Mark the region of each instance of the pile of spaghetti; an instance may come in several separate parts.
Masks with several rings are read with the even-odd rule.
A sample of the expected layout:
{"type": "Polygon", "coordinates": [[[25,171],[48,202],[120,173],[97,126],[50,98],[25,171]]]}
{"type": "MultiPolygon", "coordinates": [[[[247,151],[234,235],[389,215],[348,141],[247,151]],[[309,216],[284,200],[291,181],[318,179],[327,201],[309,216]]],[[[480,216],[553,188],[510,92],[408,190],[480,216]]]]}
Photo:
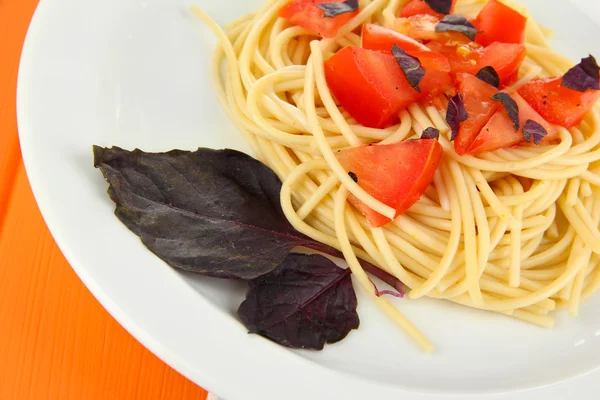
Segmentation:
{"type": "MultiPolygon", "coordinates": [[[[260,160],[274,170],[283,182],[281,201],[285,214],[294,227],[311,238],[341,250],[356,279],[378,305],[426,351],[434,349],[426,337],[385,298],[377,296],[358,259],[373,263],[405,283],[410,300],[426,296],[506,315],[548,328],[555,324],[551,312],[564,306],[575,317],[582,301],[600,288],[600,146],[599,109],[594,106],[577,125],[569,128],[555,124],[556,140],[537,144],[522,144],[474,154],[457,155],[447,119],[448,96],[441,94],[439,99],[415,102],[397,114],[391,126],[376,129],[358,123],[331,92],[326,77],[325,62],[347,46],[361,47],[361,27],[367,23],[398,30],[399,17],[408,0],[361,0],[358,9],[345,15],[346,20],[329,39],[281,17],[281,11],[291,0],[268,0],[260,10],[227,24],[223,30],[198,8],[192,11],[210,27],[221,41],[212,59],[217,96],[260,160]],[[420,138],[425,128],[437,128],[444,157],[420,199],[401,215],[365,190],[364,185],[340,163],[338,151],[369,145],[387,145],[420,138]],[[353,204],[360,203],[392,221],[376,228],[353,204]]],[[[575,65],[552,50],[547,42],[550,32],[532,20],[524,7],[502,0],[528,19],[524,31],[526,54],[516,76],[503,92],[514,93],[533,79],[562,76],[575,65]]],[[[487,0],[460,0],[452,4],[453,13],[474,19],[486,4],[487,0]]],[[[313,8],[324,1],[307,1],[313,8]]]]}

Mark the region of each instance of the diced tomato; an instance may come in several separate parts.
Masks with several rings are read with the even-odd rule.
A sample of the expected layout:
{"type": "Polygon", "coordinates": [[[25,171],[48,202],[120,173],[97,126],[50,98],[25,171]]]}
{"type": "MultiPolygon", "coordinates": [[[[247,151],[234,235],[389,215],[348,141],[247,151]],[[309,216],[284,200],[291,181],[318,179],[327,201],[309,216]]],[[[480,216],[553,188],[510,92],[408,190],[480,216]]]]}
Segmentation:
{"type": "Polygon", "coordinates": [[[503,82],[505,86],[509,86],[515,84],[519,79],[519,73],[520,72],[516,71],[514,73],[503,82]]]}
{"type": "Polygon", "coordinates": [[[408,107],[418,99],[420,94],[410,86],[403,72],[393,56],[370,50],[349,46],[339,51],[325,62],[325,75],[329,88],[349,114],[364,126],[375,128],[384,128],[392,124],[398,117],[399,111],[408,107]]]}
{"type": "Polygon", "coordinates": [[[558,78],[534,79],[519,89],[518,93],[544,118],[548,121],[555,124],[560,125],[568,129],[579,124],[594,105],[600,98],[600,91],[589,90],[585,92],[579,92],[566,87],[562,86],[562,78],[558,78]]]}
{"type": "Polygon", "coordinates": [[[457,74],[457,83],[459,91],[462,94],[465,108],[469,116],[469,118],[461,123],[459,131],[454,141],[454,146],[455,150],[458,155],[463,155],[468,153],[471,146],[485,125],[496,112],[500,106],[500,103],[491,99],[493,95],[497,93],[497,89],[472,75],[464,73],[457,74]]]}
{"type": "Polygon", "coordinates": [[[340,14],[334,17],[325,18],[324,15],[325,12],[316,6],[323,3],[342,2],[345,0],[292,0],[279,10],[279,17],[289,20],[293,24],[324,37],[331,38],[336,36],[340,28],[357,15],[359,11],[340,14]]]}
{"type": "Polygon", "coordinates": [[[526,50],[524,45],[518,44],[506,44],[496,42],[485,48],[479,47],[476,43],[472,43],[458,46],[439,43],[439,42],[429,42],[427,46],[434,51],[440,53],[448,58],[451,66],[452,73],[457,74],[462,72],[474,75],[482,68],[486,66],[492,66],[497,71],[502,83],[505,83],[513,77],[520,67],[526,55],[526,50]]]}
{"type": "Polygon", "coordinates": [[[490,0],[481,11],[473,23],[476,28],[482,32],[476,35],[476,42],[481,44],[487,46],[494,42],[523,44],[525,39],[525,31],[527,23],[527,18],[515,10],[501,2],[496,0],[490,0]]]}
{"type": "Polygon", "coordinates": [[[433,51],[423,44],[403,34],[376,24],[364,24],[362,30],[362,48],[379,51],[389,54],[394,44],[396,44],[411,56],[418,58],[424,68],[428,69],[431,68],[441,71],[450,72],[450,65],[447,58],[441,54],[433,51]]]}
{"type": "MultiPolygon", "coordinates": [[[[337,157],[343,167],[349,172],[353,172],[358,179],[359,186],[380,201],[396,209],[396,216],[405,212],[417,202],[430,184],[436,171],[440,164],[443,152],[441,145],[434,139],[420,139],[385,145],[364,146],[348,149],[337,153],[337,157]]],[[[381,227],[391,220],[368,207],[351,195],[348,199],[357,209],[363,213],[373,227],[381,227]]]]}
{"type": "Polygon", "coordinates": [[[520,44],[507,44],[495,42],[484,49],[480,62],[480,67],[488,66],[494,67],[501,79],[502,84],[508,81],[517,73],[526,55],[526,50],[524,45],[520,44]]]}
{"type": "Polygon", "coordinates": [[[434,27],[439,23],[440,19],[434,16],[425,14],[421,14],[405,18],[396,18],[393,29],[416,40],[421,40],[426,41],[435,40],[445,44],[447,42],[465,44],[470,42],[470,39],[464,35],[456,32],[436,32],[434,27]]]}
{"type": "Polygon", "coordinates": [[[511,96],[516,102],[519,108],[519,114],[521,130],[520,129],[522,135],[523,128],[527,120],[532,120],[538,123],[543,126],[547,133],[547,134],[540,144],[547,144],[550,142],[559,138],[559,133],[557,129],[550,123],[539,114],[535,109],[530,106],[524,98],[517,93],[516,93],[511,96]]]}
{"type": "MultiPolygon", "coordinates": [[[[407,18],[413,16],[422,14],[426,14],[435,16],[439,18],[443,18],[443,14],[438,13],[431,8],[424,0],[411,0],[401,11],[400,16],[407,18]]],[[[456,4],[456,0],[452,0],[452,7],[450,13],[452,13],[456,4]]]]}
{"type": "Polygon", "coordinates": [[[396,44],[410,55],[414,57],[418,58],[426,72],[419,86],[422,92],[421,98],[430,100],[444,93],[454,95],[454,85],[451,77],[449,73],[450,69],[450,65],[446,57],[438,53],[434,52],[426,46],[407,36],[381,26],[372,24],[364,24],[362,34],[362,48],[379,51],[385,54],[391,54],[392,47],[396,44]]]}
{"type": "Polygon", "coordinates": [[[420,96],[419,100],[431,101],[439,96],[443,94],[454,96],[456,92],[454,83],[450,73],[427,68],[425,74],[419,86],[422,92],[422,96],[420,96]]]}
{"type": "Polygon", "coordinates": [[[481,131],[469,149],[469,154],[476,154],[488,151],[493,151],[502,148],[506,148],[524,142],[523,133],[523,128],[527,120],[533,120],[543,126],[547,130],[547,135],[542,142],[543,145],[557,138],[558,134],[557,130],[534,110],[519,94],[516,93],[511,96],[515,101],[519,108],[519,117],[520,127],[518,131],[514,131],[514,127],[503,106],[495,113],[481,131]]]}
{"type": "Polygon", "coordinates": [[[467,154],[478,154],[512,146],[521,142],[523,138],[521,130],[515,132],[513,125],[504,108],[500,108],[490,119],[473,142],[467,154]]]}

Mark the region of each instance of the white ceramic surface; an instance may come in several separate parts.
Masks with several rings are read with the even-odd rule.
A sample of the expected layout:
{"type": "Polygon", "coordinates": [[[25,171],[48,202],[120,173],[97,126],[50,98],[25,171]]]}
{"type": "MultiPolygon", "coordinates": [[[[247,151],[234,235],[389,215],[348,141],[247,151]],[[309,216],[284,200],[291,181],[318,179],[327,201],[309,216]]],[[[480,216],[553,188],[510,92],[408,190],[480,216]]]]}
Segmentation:
{"type": "MultiPolygon", "coordinates": [[[[72,267],[109,312],[144,345],[187,377],[228,400],[278,399],[367,399],[389,397],[420,400],[481,398],[495,392],[494,399],[561,399],[576,392],[578,399],[592,399],[600,389],[600,372],[589,373],[600,364],[600,296],[584,304],[578,320],[559,315],[556,330],[545,330],[503,317],[430,300],[396,300],[397,306],[429,336],[439,349],[432,355],[423,355],[358,289],[361,328],[339,344],[327,347],[323,352],[291,351],[246,333],[234,313],[243,296],[243,285],[177,273],[151,254],[113,215],[114,206],[105,193],[107,185],[92,164],[92,145],[138,147],[148,151],[165,151],[173,148],[192,149],[200,146],[249,150],[213,97],[208,72],[208,61],[215,41],[211,33],[186,11],[190,3],[182,0],[105,0],[98,2],[75,0],[42,0],[34,18],[23,53],[18,86],[18,121],[24,159],[35,196],[49,227],[72,267]],[[551,387],[546,386],[581,376],[551,387]]],[[[526,0],[536,18],[557,31],[555,45],[573,59],[592,53],[600,55],[600,27],[592,21],[594,0],[573,0],[588,8],[587,16],[565,0],[526,0]]],[[[261,0],[195,0],[221,24],[256,8],[261,0]]]]}

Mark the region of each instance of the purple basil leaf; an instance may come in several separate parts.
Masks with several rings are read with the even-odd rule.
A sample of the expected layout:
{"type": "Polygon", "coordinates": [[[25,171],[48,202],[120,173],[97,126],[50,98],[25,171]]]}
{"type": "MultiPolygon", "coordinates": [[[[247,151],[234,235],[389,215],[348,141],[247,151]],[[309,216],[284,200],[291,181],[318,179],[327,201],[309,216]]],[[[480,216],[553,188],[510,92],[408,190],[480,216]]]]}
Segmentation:
{"type": "MultiPolygon", "coordinates": [[[[302,246],[340,258],[344,257],[339,251],[305,236],[296,231],[286,219],[280,204],[281,183],[275,174],[265,165],[245,154],[232,150],[199,149],[195,152],[175,150],[167,153],[148,153],[138,150],[131,152],[115,147],[110,149],[94,146],[94,162],[109,183],[109,194],[117,206],[115,213],[128,228],[138,235],[149,249],[173,267],[206,275],[224,278],[253,279],[276,268],[294,247],[302,246]]],[[[394,277],[373,265],[361,260],[361,264],[367,272],[379,278],[394,288],[402,284],[394,277]]]]}
{"type": "Polygon", "coordinates": [[[331,260],[319,255],[290,254],[275,270],[249,282],[250,287],[245,300],[238,309],[238,315],[250,333],[258,334],[286,347],[321,350],[326,343],[335,343],[345,338],[350,331],[359,327],[359,318],[356,311],[357,301],[350,276],[350,271],[339,268],[331,260]]]}
{"type": "Polygon", "coordinates": [[[421,139],[433,139],[437,140],[439,139],[440,131],[437,129],[433,127],[428,127],[422,132],[421,139]]]}
{"type": "Polygon", "coordinates": [[[501,83],[500,78],[496,70],[491,66],[486,66],[481,69],[476,75],[477,78],[485,82],[494,87],[499,88],[501,83]]]}
{"type": "Polygon", "coordinates": [[[597,63],[595,58],[591,55],[589,57],[582,59],[580,63],[571,69],[563,76],[562,85],[568,88],[581,92],[585,92],[590,89],[596,90],[600,90],[599,77],[600,68],[597,63]]]}
{"type": "Polygon", "coordinates": [[[446,15],[443,19],[439,21],[435,28],[435,32],[447,32],[451,31],[460,33],[466,36],[471,40],[475,40],[476,35],[479,31],[463,16],[456,14],[451,15],[446,15]]]}
{"type": "Polygon", "coordinates": [[[348,171],[348,174],[353,181],[357,183],[358,183],[358,178],[356,174],[354,172],[350,171],[349,173],[348,171]]]}
{"type": "Polygon", "coordinates": [[[109,195],[116,204],[115,214],[132,231],[139,236],[144,244],[159,257],[173,267],[215,277],[241,279],[253,279],[275,269],[294,247],[313,244],[316,249],[320,245],[295,230],[287,220],[281,208],[279,197],[281,182],[269,168],[247,155],[238,151],[202,149],[193,152],[176,150],[165,153],[146,153],[140,150],[128,151],[115,147],[109,149],[94,146],[95,163],[109,183],[109,195]]]}
{"type": "Polygon", "coordinates": [[[451,141],[453,141],[456,137],[460,128],[460,123],[468,119],[469,116],[465,108],[463,98],[459,92],[456,96],[449,98],[449,102],[447,111],[446,120],[449,125],[451,129],[451,141]]]}
{"type": "Polygon", "coordinates": [[[503,104],[507,113],[509,117],[513,123],[514,130],[518,131],[520,127],[519,114],[519,109],[517,104],[513,98],[507,93],[503,92],[499,92],[492,96],[492,100],[499,101],[503,104]]]}
{"type": "Polygon", "coordinates": [[[407,80],[413,89],[421,93],[419,85],[425,74],[425,71],[418,59],[408,54],[396,44],[394,44],[391,51],[401,69],[404,73],[407,80]]]}
{"type": "Polygon", "coordinates": [[[523,128],[523,137],[526,142],[531,143],[533,137],[533,144],[539,145],[544,138],[547,134],[547,132],[543,126],[537,122],[529,119],[526,122],[523,128]]]}
{"type": "Polygon", "coordinates": [[[359,0],[347,0],[343,2],[338,2],[322,3],[317,5],[317,7],[325,12],[323,16],[326,18],[332,18],[342,14],[356,11],[359,7],[359,0]]]}
{"type": "Polygon", "coordinates": [[[451,12],[453,0],[425,0],[425,3],[433,10],[438,13],[443,14],[449,14],[451,12]]]}

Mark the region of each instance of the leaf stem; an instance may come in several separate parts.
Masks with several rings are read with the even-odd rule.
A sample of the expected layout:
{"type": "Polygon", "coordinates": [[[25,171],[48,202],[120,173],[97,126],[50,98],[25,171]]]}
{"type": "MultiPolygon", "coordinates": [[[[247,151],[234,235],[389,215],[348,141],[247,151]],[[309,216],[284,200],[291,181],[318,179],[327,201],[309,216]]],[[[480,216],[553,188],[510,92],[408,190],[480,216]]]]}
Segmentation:
{"type": "MultiPolygon", "coordinates": [[[[397,291],[402,294],[404,293],[404,284],[397,278],[373,264],[361,259],[358,259],[363,269],[367,272],[381,280],[397,291]]],[[[336,258],[344,259],[343,255],[339,250],[319,242],[311,241],[303,244],[304,247],[321,252],[336,258]]]]}

